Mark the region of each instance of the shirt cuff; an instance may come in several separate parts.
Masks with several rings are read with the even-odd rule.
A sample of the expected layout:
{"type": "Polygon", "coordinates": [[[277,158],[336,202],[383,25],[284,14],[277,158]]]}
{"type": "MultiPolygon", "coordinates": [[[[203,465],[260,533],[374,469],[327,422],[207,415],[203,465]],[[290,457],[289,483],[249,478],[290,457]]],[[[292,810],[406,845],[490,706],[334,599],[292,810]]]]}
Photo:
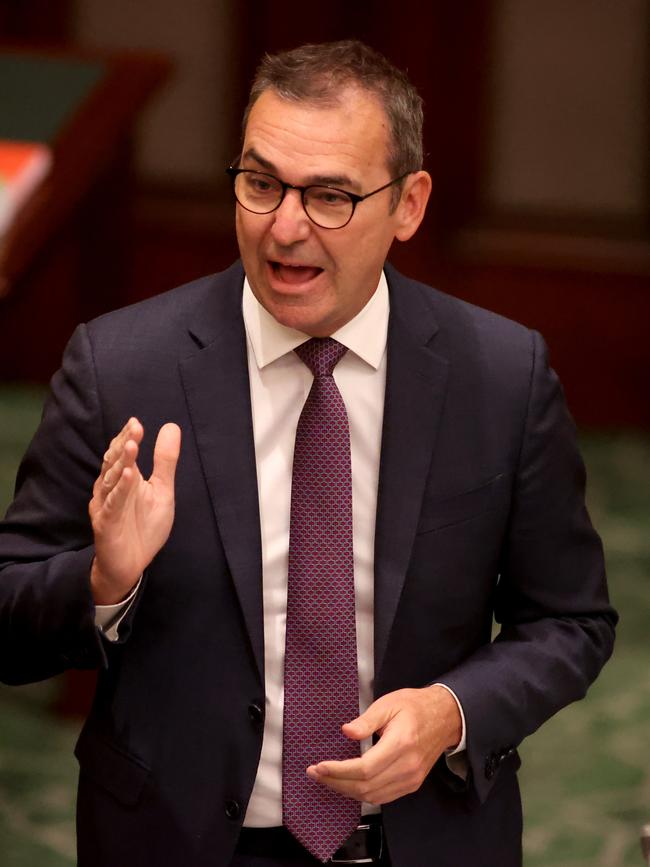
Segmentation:
{"type": "Polygon", "coordinates": [[[141,583],[143,575],[141,575],[136,585],[128,596],[119,603],[110,605],[95,605],[95,626],[101,630],[108,640],[113,641],[117,641],[119,637],[118,629],[121,622],[127,612],[137,593],[141,583]]]}

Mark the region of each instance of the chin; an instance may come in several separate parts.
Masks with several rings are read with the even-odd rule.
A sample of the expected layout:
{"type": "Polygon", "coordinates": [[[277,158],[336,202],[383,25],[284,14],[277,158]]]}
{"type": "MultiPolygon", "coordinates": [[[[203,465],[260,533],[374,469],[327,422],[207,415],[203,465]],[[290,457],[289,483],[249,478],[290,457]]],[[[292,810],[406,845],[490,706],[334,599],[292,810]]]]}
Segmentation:
{"type": "Polygon", "coordinates": [[[271,307],[269,311],[278,322],[286,327],[299,331],[314,337],[328,336],[337,328],[334,326],[330,326],[327,321],[320,317],[311,315],[303,308],[289,306],[271,307]]]}
{"type": "Polygon", "coordinates": [[[328,336],[333,329],[328,329],[327,325],[319,321],[315,321],[311,318],[299,315],[291,311],[283,311],[276,315],[273,311],[272,314],[277,321],[284,326],[311,336],[328,336]]]}
{"type": "Polygon", "coordinates": [[[302,332],[311,336],[328,336],[338,326],[331,326],[331,317],[324,311],[320,311],[296,298],[284,298],[278,299],[278,297],[269,299],[258,299],[273,318],[283,326],[302,332]]]}

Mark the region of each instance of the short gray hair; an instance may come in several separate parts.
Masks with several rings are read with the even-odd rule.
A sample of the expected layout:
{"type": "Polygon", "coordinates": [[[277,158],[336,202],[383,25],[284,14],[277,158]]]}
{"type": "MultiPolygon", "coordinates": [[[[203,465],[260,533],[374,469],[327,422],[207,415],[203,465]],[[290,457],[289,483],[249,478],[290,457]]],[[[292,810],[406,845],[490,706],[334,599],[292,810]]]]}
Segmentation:
{"type": "MultiPolygon", "coordinates": [[[[393,178],[422,168],[423,158],[422,128],[423,124],[423,101],[404,72],[396,68],[381,54],[358,40],[344,40],[335,42],[305,45],[289,51],[264,56],[255,74],[243,120],[244,136],[251,109],[259,97],[267,90],[272,90],[282,98],[290,101],[305,102],[324,107],[331,107],[338,104],[342,90],[347,87],[356,87],[375,96],[383,107],[389,122],[388,168],[393,178]]],[[[394,189],[392,207],[399,201],[400,189],[394,189]]]]}

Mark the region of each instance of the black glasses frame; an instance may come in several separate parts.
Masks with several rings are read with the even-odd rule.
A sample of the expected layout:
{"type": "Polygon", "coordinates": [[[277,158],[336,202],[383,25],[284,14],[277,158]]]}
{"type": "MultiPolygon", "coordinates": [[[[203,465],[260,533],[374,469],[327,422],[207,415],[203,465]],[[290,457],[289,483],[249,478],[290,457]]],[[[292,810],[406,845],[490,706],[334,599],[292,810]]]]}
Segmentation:
{"type": "Polygon", "coordinates": [[[263,215],[271,213],[279,208],[285,198],[287,190],[296,190],[300,193],[302,206],[307,216],[313,223],[321,228],[333,230],[343,228],[349,224],[359,203],[390,187],[406,178],[413,171],[408,171],[370,192],[363,195],[356,194],[329,184],[311,184],[306,186],[289,184],[269,173],[251,169],[236,168],[231,165],[225,170],[231,179],[235,197],[240,206],[252,213],[263,215]],[[309,189],[324,189],[344,194],[352,201],[352,208],[349,218],[342,225],[334,227],[321,225],[310,215],[305,203],[305,195],[309,189]],[[235,184],[237,176],[244,173],[260,175],[266,177],[280,184],[282,192],[278,203],[272,208],[267,211],[253,211],[238,199],[235,190],[235,184]]]}

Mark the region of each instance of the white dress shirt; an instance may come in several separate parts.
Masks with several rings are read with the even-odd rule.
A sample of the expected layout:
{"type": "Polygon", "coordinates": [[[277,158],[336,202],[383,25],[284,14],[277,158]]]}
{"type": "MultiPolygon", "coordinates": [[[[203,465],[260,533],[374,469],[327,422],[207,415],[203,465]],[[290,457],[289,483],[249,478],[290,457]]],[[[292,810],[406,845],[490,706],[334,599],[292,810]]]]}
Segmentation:
{"type": "MultiPolygon", "coordinates": [[[[264,738],[258,772],[244,822],[247,827],[281,825],[283,686],[291,485],[294,443],[299,416],[313,382],[312,373],[292,350],[309,339],[308,335],[282,326],[259,304],[245,280],[243,299],[257,472],[262,545],[266,708],[264,738]]],[[[389,305],[387,284],[383,273],[377,290],[357,316],[331,336],[349,349],[332,373],[346,406],[349,421],[352,471],[353,541],[358,667],[361,713],[372,703],[373,690],[373,645],[374,549],[376,507],[386,371],[386,348],[389,305]]]]}

